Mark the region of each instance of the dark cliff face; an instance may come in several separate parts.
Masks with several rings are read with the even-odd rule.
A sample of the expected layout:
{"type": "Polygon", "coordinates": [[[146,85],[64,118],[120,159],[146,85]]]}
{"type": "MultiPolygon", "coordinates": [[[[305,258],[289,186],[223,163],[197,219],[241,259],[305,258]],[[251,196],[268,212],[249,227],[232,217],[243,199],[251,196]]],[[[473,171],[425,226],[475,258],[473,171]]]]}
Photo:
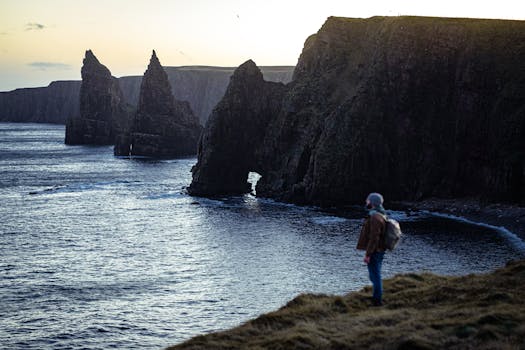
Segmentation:
{"type": "MultiPolygon", "coordinates": [[[[491,200],[523,201],[525,191],[525,59],[525,22],[513,21],[403,17],[375,17],[368,19],[329,18],[317,34],[308,38],[294,74],[294,79],[282,93],[279,111],[273,114],[263,131],[264,138],[250,155],[262,177],[257,186],[257,194],[289,201],[324,205],[362,202],[368,192],[381,191],[390,199],[415,199],[430,197],[476,196],[491,200]]],[[[212,194],[218,191],[214,177],[195,176],[213,172],[199,154],[199,162],[194,170],[194,183],[198,183],[198,194],[212,194]]],[[[224,116],[243,107],[248,102],[242,99],[232,100],[227,93],[222,103],[224,116]]],[[[211,159],[222,157],[222,140],[217,137],[217,143],[201,150],[211,159]]],[[[217,125],[214,129],[228,129],[229,125],[217,125]]],[[[212,132],[209,122],[205,134],[212,132]]],[[[264,99],[264,95],[256,94],[258,99],[264,99]]],[[[243,138],[252,138],[244,133],[243,138]]]]}
{"type": "Polygon", "coordinates": [[[88,144],[109,145],[114,144],[116,135],[126,128],[128,123],[129,117],[117,79],[111,76],[110,71],[103,65],[98,60],[90,50],[88,50],[83,61],[83,66],[81,71],[82,77],[82,84],[80,89],[79,104],[80,108],[78,116],[73,116],[67,120],[65,144],[88,144]]]}
{"type": "Polygon", "coordinates": [[[197,143],[202,130],[197,117],[193,113],[188,103],[180,101],[174,99],[168,77],[157,57],[154,50],[151,59],[142,81],[137,111],[129,129],[120,135],[115,146],[115,155],[133,155],[164,158],[170,158],[197,154],[197,143]]]}
{"type": "Polygon", "coordinates": [[[48,87],[17,89],[9,92],[0,92],[0,122],[29,122],[44,123],[65,124],[66,119],[70,116],[78,115],[78,100],[81,82],[79,81],[54,81],[48,87]]]}
{"type": "Polygon", "coordinates": [[[235,194],[248,192],[251,186],[247,181],[247,174],[251,171],[261,171],[254,154],[264,138],[267,125],[273,115],[279,111],[284,90],[284,84],[264,81],[261,71],[256,66],[254,62],[250,60],[241,65],[234,73],[224,97],[214,110],[209,119],[199,144],[198,166],[194,168],[193,181],[189,190],[194,194],[214,195],[225,194],[235,194]]]}
{"type": "MultiPolygon", "coordinates": [[[[205,125],[210,115],[214,108],[223,97],[235,68],[225,67],[211,67],[190,66],[186,67],[165,67],[171,84],[174,97],[179,100],[188,101],[195,113],[199,118],[201,124],[205,125]]],[[[293,70],[294,67],[286,66],[281,67],[277,66],[271,66],[267,67],[259,67],[265,80],[276,82],[287,82],[291,81],[293,70]]]]}

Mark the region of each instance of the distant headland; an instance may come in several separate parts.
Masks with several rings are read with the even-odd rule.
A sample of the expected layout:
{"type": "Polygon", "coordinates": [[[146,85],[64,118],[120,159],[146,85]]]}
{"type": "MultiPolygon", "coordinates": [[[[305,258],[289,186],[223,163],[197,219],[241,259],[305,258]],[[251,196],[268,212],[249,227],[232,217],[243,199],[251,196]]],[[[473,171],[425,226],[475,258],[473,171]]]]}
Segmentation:
{"type": "MultiPolygon", "coordinates": [[[[66,124],[67,118],[79,114],[79,97],[81,81],[54,81],[46,87],[17,89],[9,92],[0,92],[0,122],[28,122],[62,124],[66,124]]],[[[178,67],[164,66],[175,98],[182,101],[188,101],[193,111],[199,118],[201,125],[205,124],[209,115],[224,94],[230,78],[236,67],[196,66],[184,66],[178,67]]],[[[139,97],[142,75],[117,77],[125,101],[133,107],[137,106],[139,97]]],[[[266,66],[261,68],[265,78],[270,81],[278,81],[286,83],[291,80],[294,66],[266,66]]]]}

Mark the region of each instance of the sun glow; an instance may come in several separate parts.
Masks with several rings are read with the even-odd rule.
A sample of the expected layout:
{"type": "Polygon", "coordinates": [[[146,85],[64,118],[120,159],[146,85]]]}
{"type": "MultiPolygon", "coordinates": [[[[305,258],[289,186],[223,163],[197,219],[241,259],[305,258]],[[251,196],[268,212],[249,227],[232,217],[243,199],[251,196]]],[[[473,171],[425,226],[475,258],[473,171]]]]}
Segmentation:
{"type": "Polygon", "coordinates": [[[250,1],[234,0],[215,1],[211,0],[143,0],[80,0],[76,1],[60,0],[1,0],[0,8],[0,91],[22,87],[46,85],[53,80],[66,79],[80,79],[80,69],[85,49],[92,49],[99,59],[117,76],[143,74],[152,48],[156,49],[162,64],[171,66],[194,65],[236,66],[251,58],[259,65],[295,65],[306,38],[317,31],[329,16],[357,17],[411,15],[525,19],[525,2],[503,0],[498,2],[478,1],[400,1],[372,0],[367,2],[342,0],[307,1],[293,0],[254,0],[250,1]]]}

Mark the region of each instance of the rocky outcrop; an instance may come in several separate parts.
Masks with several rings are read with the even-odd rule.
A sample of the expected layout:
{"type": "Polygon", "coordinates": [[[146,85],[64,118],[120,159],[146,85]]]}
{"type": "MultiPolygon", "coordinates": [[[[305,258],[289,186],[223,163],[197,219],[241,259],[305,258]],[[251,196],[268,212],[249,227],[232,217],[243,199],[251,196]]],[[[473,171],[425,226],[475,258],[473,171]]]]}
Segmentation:
{"type": "Polygon", "coordinates": [[[129,130],[119,136],[115,148],[115,155],[130,155],[167,158],[195,155],[197,151],[197,143],[203,128],[199,123],[198,119],[193,113],[188,103],[174,99],[168,77],[157,57],[154,50],[150,62],[142,80],[140,94],[136,113],[129,130]]]}
{"type": "MultiPolygon", "coordinates": [[[[517,21],[409,17],[376,17],[368,19],[351,19],[330,17],[317,34],[308,38],[294,73],[294,78],[278,99],[280,106],[266,123],[266,127],[252,134],[243,133],[242,139],[265,137],[248,156],[244,152],[251,145],[239,144],[235,153],[224,149],[225,138],[215,137],[216,143],[203,142],[189,192],[200,195],[230,192],[245,185],[247,174],[237,176],[239,184],[226,183],[223,188],[217,187],[215,176],[220,171],[224,178],[237,171],[236,159],[252,158],[251,169],[262,175],[257,185],[257,194],[287,201],[325,205],[360,203],[369,191],[381,191],[390,199],[418,199],[431,196],[442,197],[476,196],[491,200],[523,201],[525,197],[525,60],[525,22],[517,21]],[[226,159],[225,153],[232,162],[221,164],[219,171],[210,159],[226,159]]],[[[214,131],[231,130],[227,138],[238,138],[233,126],[242,119],[229,120],[237,111],[251,105],[253,99],[264,101],[267,95],[254,89],[234,98],[227,91],[220,108],[212,116],[204,133],[212,140],[214,131]]]]}
{"type": "MultiPolygon", "coordinates": [[[[0,92],[0,122],[29,122],[66,124],[67,118],[79,115],[79,94],[81,81],[54,81],[48,87],[19,89],[8,92],[0,92]]],[[[213,109],[223,96],[235,68],[227,67],[199,66],[185,66],[183,67],[164,67],[169,79],[174,97],[179,100],[188,101],[193,111],[199,117],[200,123],[204,125],[213,109]]],[[[142,76],[125,76],[118,79],[120,88],[127,104],[137,107],[142,76]]],[[[260,68],[266,80],[286,83],[291,81],[294,66],[268,66],[260,68]]]]}
{"type": "MultiPolygon", "coordinates": [[[[227,67],[187,66],[189,67],[166,67],[175,98],[181,100],[188,101],[198,117],[203,126],[215,107],[223,97],[235,68],[227,67]]],[[[264,78],[269,81],[286,83],[292,80],[293,67],[287,66],[269,66],[260,68],[264,78]]]]}
{"type": "Polygon", "coordinates": [[[279,111],[284,90],[284,84],[264,81],[262,73],[256,66],[254,62],[250,60],[239,67],[232,76],[230,83],[223,99],[216,107],[211,116],[199,144],[198,165],[194,172],[191,188],[192,193],[211,195],[247,193],[252,186],[247,182],[247,172],[258,170],[261,165],[257,164],[254,154],[259,146],[263,141],[268,124],[272,117],[279,111]]]}
{"type": "Polygon", "coordinates": [[[81,72],[82,76],[82,84],[80,89],[79,106],[79,116],[73,116],[67,120],[66,129],[65,143],[70,145],[81,144],[112,145],[115,141],[116,135],[122,132],[127,128],[129,121],[129,114],[122,95],[117,79],[111,76],[110,71],[103,65],[98,60],[94,55],[91,50],[87,50],[85,56],[81,72]]]}
{"type": "Polygon", "coordinates": [[[10,92],[0,92],[0,122],[27,122],[42,123],[65,124],[66,119],[70,116],[77,115],[79,106],[78,101],[81,81],[54,81],[48,87],[16,89],[10,92]]]}

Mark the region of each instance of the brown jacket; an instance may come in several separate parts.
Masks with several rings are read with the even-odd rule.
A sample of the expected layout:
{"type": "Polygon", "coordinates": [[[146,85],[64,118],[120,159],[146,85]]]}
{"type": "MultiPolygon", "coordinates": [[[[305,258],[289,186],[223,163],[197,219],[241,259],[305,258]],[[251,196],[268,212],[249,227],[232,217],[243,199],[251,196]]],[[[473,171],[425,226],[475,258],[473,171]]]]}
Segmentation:
{"type": "Polygon", "coordinates": [[[362,228],[356,248],[360,250],[366,250],[366,255],[369,256],[375,252],[382,252],[386,250],[383,243],[383,239],[384,232],[386,228],[386,222],[383,216],[379,213],[375,213],[366,219],[362,228]]]}

